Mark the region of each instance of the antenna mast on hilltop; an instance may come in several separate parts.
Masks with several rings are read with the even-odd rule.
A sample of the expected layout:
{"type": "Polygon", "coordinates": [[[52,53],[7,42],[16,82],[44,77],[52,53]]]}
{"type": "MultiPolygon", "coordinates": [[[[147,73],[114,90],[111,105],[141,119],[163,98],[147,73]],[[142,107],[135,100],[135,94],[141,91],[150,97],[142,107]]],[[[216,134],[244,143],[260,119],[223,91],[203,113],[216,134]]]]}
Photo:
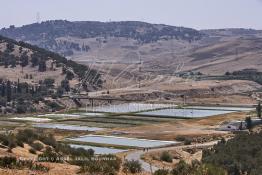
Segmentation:
{"type": "Polygon", "coordinates": [[[39,23],[41,22],[40,12],[37,12],[36,17],[36,22],[39,23]]]}

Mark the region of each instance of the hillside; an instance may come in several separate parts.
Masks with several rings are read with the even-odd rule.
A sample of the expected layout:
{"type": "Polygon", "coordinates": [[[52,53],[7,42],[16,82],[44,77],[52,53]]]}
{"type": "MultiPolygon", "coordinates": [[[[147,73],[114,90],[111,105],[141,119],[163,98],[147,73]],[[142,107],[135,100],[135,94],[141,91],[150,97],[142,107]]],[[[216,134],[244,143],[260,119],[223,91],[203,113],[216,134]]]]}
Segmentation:
{"type": "Polygon", "coordinates": [[[43,48],[49,49],[60,53],[64,52],[69,53],[68,51],[84,51],[88,52],[90,48],[88,45],[71,42],[58,42],[57,38],[66,37],[74,37],[79,39],[92,38],[103,38],[102,43],[105,43],[108,37],[131,39],[135,40],[138,44],[150,43],[155,42],[161,40],[167,40],[173,38],[181,40],[192,41],[201,39],[202,34],[197,31],[193,29],[163,25],[152,24],[141,22],[111,22],[107,23],[99,22],[72,22],[66,21],[59,20],[55,21],[50,21],[28,25],[24,26],[20,28],[16,28],[2,29],[0,33],[5,36],[18,40],[22,40],[30,43],[35,44],[43,48]]]}
{"type": "MultiPolygon", "coordinates": [[[[223,74],[227,72],[237,71],[245,69],[253,69],[262,70],[261,59],[262,31],[250,29],[224,29],[204,30],[198,31],[194,29],[157,24],[152,24],[141,22],[130,21],[124,22],[93,22],[89,21],[75,22],[57,20],[55,21],[50,21],[17,27],[12,26],[9,28],[0,29],[0,34],[14,39],[20,41],[24,41],[63,55],[70,59],[86,64],[93,63],[100,67],[107,68],[116,63],[125,66],[138,63],[143,62],[143,70],[151,72],[157,72],[157,74],[172,74],[173,72],[194,71],[206,74],[223,74]]],[[[112,72],[118,71],[120,67],[114,65],[112,72]]]]}
{"type": "Polygon", "coordinates": [[[193,70],[202,72],[203,73],[222,74],[226,72],[230,72],[235,71],[246,69],[257,69],[258,71],[262,71],[262,38],[238,38],[234,39],[231,39],[227,41],[221,41],[215,44],[197,48],[193,52],[189,57],[192,58],[189,64],[189,69],[193,69],[193,70]]]}
{"type": "Polygon", "coordinates": [[[64,94],[79,90],[82,91],[89,91],[101,87],[102,83],[99,73],[95,70],[67,59],[59,55],[31,45],[23,42],[19,42],[0,36],[0,93],[1,91],[0,98],[1,111],[4,113],[14,112],[23,113],[28,111],[32,112],[40,110],[40,107],[43,110],[57,110],[63,108],[63,103],[57,102],[54,100],[59,98],[64,94]],[[86,79],[83,84],[83,88],[79,89],[79,84],[82,79],[86,79]]]}

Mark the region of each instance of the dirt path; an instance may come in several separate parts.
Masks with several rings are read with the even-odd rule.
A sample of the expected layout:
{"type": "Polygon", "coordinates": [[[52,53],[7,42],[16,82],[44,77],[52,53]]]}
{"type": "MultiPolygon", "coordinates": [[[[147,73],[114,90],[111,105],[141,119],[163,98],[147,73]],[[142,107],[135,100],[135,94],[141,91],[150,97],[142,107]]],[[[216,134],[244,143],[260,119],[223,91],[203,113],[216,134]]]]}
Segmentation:
{"type": "Polygon", "coordinates": [[[177,149],[194,148],[203,148],[210,147],[218,143],[218,141],[213,141],[211,142],[204,143],[202,144],[186,145],[180,146],[176,146],[161,148],[150,149],[146,152],[145,152],[141,150],[130,152],[126,157],[126,159],[130,161],[133,160],[138,160],[142,165],[142,169],[143,167],[144,171],[150,172],[154,172],[160,168],[157,167],[153,165],[151,165],[143,160],[141,158],[143,154],[152,152],[161,151],[165,151],[177,149]]]}

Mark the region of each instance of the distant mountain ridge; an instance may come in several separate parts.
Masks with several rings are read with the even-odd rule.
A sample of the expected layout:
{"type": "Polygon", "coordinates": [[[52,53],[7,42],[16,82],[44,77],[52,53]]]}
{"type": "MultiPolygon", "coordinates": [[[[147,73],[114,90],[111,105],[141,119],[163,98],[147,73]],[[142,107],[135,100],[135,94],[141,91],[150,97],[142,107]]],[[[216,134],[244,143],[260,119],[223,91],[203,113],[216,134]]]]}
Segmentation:
{"type": "Polygon", "coordinates": [[[158,71],[157,67],[160,71],[165,70],[173,72],[173,69],[177,67],[177,64],[184,64],[182,71],[188,71],[192,70],[207,73],[217,73],[222,74],[228,71],[236,71],[244,69],[255,69],[262,70],[262,66],[258,63],[261,59],[262,31],[260,30],[238,28],[201,30],[197,30],[189,28],[171,26],[162,24],[153,24],[135,21],[111,22],[82,21],[78,22],[74,22],[59,20],[49,21],[27,25],[20,27],[15,27],[5,28],[0,30],[0,35],[12,38],[19,41],[23,41],[60,54],[76,61],[87,62],[108,63],[138,63],[141,58],[149,71],[158,71]]]}
{"type": "Polygon", "coordinates": [[[12,27],[5,29],[0,30],[0,34],[17,40],[21,40],[33,43],[37,41],[41,41],[38,45],[48,49],[52,49],[52,47],[56,47],[54,41],[55,38],[64,37],[66,36],[71,37],[84,38],[105,37],[121,37],[133,39],[137,40],[140,44],[154,42],[163,39],[168,39],[173,38],[190,41],[198,40],[202,38],[203,34],[193,29],[181,27],[175,27],[166,25],[158,24],[151,24],[143,22],[132,21],[122,22],[98,22],[88,21],[72,22],[60,20],[56,20],[54,21],[48,21],[40,23],[36,23],[16,28],[12,27]]]}

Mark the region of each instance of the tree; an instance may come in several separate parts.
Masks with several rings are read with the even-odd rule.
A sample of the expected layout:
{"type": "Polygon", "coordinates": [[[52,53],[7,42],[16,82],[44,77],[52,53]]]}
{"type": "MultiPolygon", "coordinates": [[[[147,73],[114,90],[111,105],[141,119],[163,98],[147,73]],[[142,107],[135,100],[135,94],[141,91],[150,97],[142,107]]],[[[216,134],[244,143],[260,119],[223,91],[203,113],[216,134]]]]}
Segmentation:
{"type": "Polygon", "coordinates": [[[9,52],[9,53],[14,51],[14,44],[9,42],[6,46],[6,51],[9,52]]]}
{"type": "Polygon", "coordinates": [[[61,82],[61,87],[67,92],[71,91],[70,90],[70,85],[68,80],[66,79],[61,82]]]}
{"type": "Polygon", "coordinates": [[[1,95],[3,98],[6,94],[6,86],[3,82],[1,88],[1,95]]]}
{"type": "Polygon", "coordinates": [[[246,117],[245,122],[246,122],[246,126],[249,131],[252,129],[252,122],[251,117],[246,117]]]}
{"type": "Polygon", "coordinates": [[[45,72],[46,70],[46,61],[43,59],[41,59],[39,63],[39,69],[38,67],[39,72],[45,72]]]}
{"type": "Polygon", "coordinates": [[[55,80],[51,78],[47,78],[44,80],[44,84],[45,84],[47,88],[53,88],[54,86],[55,80]]]}
{"type": "Polygon", "coordinates": [[[29,62],[28,59],[28,57],[26,53],[25,54],[24,52],[20,58],[20,64],[22,68],[22,74],[23,72],[23,68],[27,66],[29,62]]]}
{"type": "Polygon", "coordinates": [[[11,101],[12,91],[11,82],[9,81],[7,81],[6,90],[7,102],[10,102],[11,101]]]}
{"type": "Polygon", "coordinates": [[[17,93],[22,93],[22,89],[20,84],[20,80],[18,78],[17,85],[17,93]]]}
{"type": "Polygon", "coordinates": [[[37,55],[35,54],[34,53],[31,57],[32,68],[33,67],[34,67],[38,65],[39,64],[39,60],[37,55]]]}
{"type": "Polygon", "coordinates": [[[261,118],[261,110],[262,110],[261,106],[261,102],[259,102],[257,108],[256,106],[257,117],[260,118],[261,118]]]}

